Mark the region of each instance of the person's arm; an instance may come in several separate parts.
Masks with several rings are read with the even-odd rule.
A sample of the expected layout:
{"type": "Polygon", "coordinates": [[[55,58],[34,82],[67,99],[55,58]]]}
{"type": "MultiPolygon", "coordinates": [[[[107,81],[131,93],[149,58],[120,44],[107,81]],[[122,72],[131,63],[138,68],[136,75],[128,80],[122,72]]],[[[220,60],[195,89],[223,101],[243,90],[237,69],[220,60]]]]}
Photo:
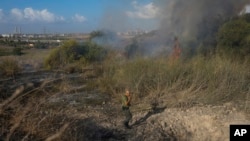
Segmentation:
{"type": "Polygon", "coordinates": [[[127,106],[129,106],[131,101],[131,96],[127,96],[127,100],[128,99],[126,103],[127,106]]]}

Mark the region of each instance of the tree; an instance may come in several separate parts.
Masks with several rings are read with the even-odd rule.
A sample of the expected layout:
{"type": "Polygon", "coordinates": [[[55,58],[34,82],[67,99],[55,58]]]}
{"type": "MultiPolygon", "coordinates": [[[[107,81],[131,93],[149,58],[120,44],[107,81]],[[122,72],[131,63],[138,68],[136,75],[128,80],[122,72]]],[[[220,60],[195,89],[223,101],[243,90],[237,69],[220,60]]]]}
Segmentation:
{"type": "Polygon", "coordinates": [[[19,55],[19,56],[23,54],[22,51],[23,50],[19,47],[14,47],[12,51],[13,55],[19,55]]]}
{"type": "Polygon", "coordinates": [[[229,21],[222,25],[222,26],[219,30],[218,34],[217,35],[217,39],[218,45],[217,43],[217,48],[220,53],[224,53],[228,54],[228,52],[230,56],[234,54],[235,55],[244,56],[248,54],[249,54],[250,42],[250,24],[249,15],[242,15],[241,17],[235,18],[229,21]]]}
{"type": "Polygon", "coordinates": [[[101,31],[92,31],[90,34],[90,41],[95,38],[97,37],[101,37],[105,34],[101,31]]]}

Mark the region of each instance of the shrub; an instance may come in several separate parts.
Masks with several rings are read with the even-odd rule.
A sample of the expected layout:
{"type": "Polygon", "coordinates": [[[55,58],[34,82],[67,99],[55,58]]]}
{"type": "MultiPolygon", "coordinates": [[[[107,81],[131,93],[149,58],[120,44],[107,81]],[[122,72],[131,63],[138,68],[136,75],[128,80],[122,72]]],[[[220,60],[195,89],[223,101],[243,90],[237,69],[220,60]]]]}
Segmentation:
{"type": "Polygon", "coordinates": [[[63,70],[68,73],[81,72],[82,72],[85,66],[87,66],[88,63],[87,62],[85,58],[83,57],[81,57],[81,58],[73,63],[68,64],[63,67],[63,70]]]}
{"type": "Polygon", "coordinates": [[[20,55],[18,56],[22,55],[22,49],[19,47],[15,47],[12,52],[14,56],[15,55],[20,55]]]}
{"type": "Polygon", "coordinates": [[[73,40],[70,40],[66,42],[60,47],[56,48],[51,51],[48,57],[48,58],[45,59],[45,66],[49,69],[59,68],[64,66],[68,64],[74,63],[79,61],[83,63],[82,65],[88,64],[86,63],[89,62],[101,61],[104,57],[106,53],[105,54],[105,49],[91,42],[87,42],[82,44],[78,44],[77,42],[73,40]]]}
{"type": "Polygon", "coordinates": [[[39,41],[35,43],[34,47],[40,49],[44,49],[48,48],[49,44],[50,43],[43,43],[39,41]]]}
{"type": "Polygon", "coordinates": [[[244,58],[246,56],[250,54],[249,44],[250,26],[249,16],[250,14],[246,14],[231,20],[225,23],[220,29],[217,36],[217,43],[218,41],[217,49],[218,47],[217,51],[221,54],[219,55],[223,55],[227,57],[232,57],[232,56],[240,58],[244,58]]]}
{"type": "Polygon", "coordinates": [[[21,69],[18,64],[18,61],[13,57],[5,57],[1,59],[0,66],[0,72],[4,75],[9,76],[13,76],[20,72],[21,70],[21,69]]]}
{"type": "Polygon", "coordinates": [[[92,62],[98,61],[102,61],[105,57],[107,53],[106,49],[103,48],[96,44],[92,42],[87,42],[83,45],[84,51],[87,53],[84,53],[81,55],[85,57],[87,61],[92,62]]]}

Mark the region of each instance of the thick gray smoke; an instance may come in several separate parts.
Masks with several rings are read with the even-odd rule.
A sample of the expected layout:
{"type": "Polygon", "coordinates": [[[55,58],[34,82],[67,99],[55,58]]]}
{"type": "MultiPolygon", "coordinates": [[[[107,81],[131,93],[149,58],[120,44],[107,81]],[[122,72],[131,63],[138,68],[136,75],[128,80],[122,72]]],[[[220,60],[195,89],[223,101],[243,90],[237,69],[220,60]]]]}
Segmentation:
{"type": "Polygon", "coordinates": [[[218,30],[223,23],[231,18],[240,14],[247,4],[249,4],[250,0],[154,0],[154,4],[159,8],[159,12],[158,16],[160,22],[160,26],[150,39],[145,40],[146,36],[140,37],[138,43],[144,52],[145,55],[150,55],[155,54],[159,55],[158,52],[164,53],[164,49],[166,54],[170,54],[173,47],[174,42],[174,38],[176,35],[179,39],[182,48],[189,47],[188,51],[192,54],[197,46],[201,46],[206,48],[211,46],[212,47],[216,47],[216,34],[218,30]]]}
{"type": "MultiPolygon", "coordinates": [[[[158,12],[157,16],[154,20],[159,20],[160,25],[157,30],[146,35],[142,35],[135,37],[136,42],[134,42],[129,46],[138,46],[139,53],[144,55],[151,56],[159,55],[159,52],[164,54],[168,54],[170,53],[174,43],[174,38],[176,35],[181,43],[181,47],[186,46],[190,46],[195,47],[201,44],[204,44],[210,46],[215,46],[216,40],[216,34],[220,26],[227,20],[233,17],[238,15],[243,10],[246,5],[250,3],[250,0],[153,0],[153,4],[157,7],[158,12]],[[187,44],[192,43],[189,45],[187,44]]],[[[123,10],[111,8],[106,10],[106,12],[100,26],[101,29],[107,29],[113,32],[122,31],[126,31],[131,25],[126,17],[123,10]]],[[[97,38],[96,42],[104,41],[108,41],[108,43],[114,46],[121,46],[121,40],[116,40],[119,38],[114,38],[113,34],[105,34],[105,40],[97,38]]],[[[140,24],[145,24],[146,20],[145,22],[140,24]]]]}
{"type": "Polygon", "coordinates": [[[205,36],[210,33],[215,31],[222,22],[234,16],[239,14],[250,1],[250,0],[155,0],[155,4],[160,7],[160,11],[161,25],[159,30],[162,35],[171,34],[192,40],[193,39],[202,38],[198,36],[205,36]]]}

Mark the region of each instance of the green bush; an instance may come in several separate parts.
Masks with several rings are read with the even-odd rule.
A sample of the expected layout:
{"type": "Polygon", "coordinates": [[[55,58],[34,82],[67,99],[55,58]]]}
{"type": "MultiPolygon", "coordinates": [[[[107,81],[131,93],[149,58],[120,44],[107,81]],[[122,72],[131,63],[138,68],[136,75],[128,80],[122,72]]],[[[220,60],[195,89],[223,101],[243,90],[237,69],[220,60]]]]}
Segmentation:
{"type": "Polygon", "coordinates": [[[48,69],[52,69],[57,68],[64,67],[65,65],[81,61],[83,64],[81,65],[85,65],[88,61],[89,62],[101,61],[104,57],[106,53],[105,54],[105,49],[91,42],[87,42],[82,44],[78,44],[77,42],[73,40],[70,40],[66,42],[60,47],[56,48],[51,51],[49,55],[45,60],[45,65],[48,69]]]}
{"type": "Polygon", "coordinates": [[[49,44],[50,43],[43,43],[39,41],[35,43],[34,46],[36,48],[40,49],[44,49],[48,48],[49,44]]]}
{"type": "Polygon", "coordinates": [[[87,52],[85,52],[87,53],[82,55],[86,58],[87,61],[92,62],[99,61],[103,61],[103,60],[105,57],[107,53],[106,49],[103,48],[92,42],[88,42],[84,44],[85,47],[87,52]]]}
{"type": "Polygon", "coordinates": [[[18,47],[13,48],[13,52],[12,50],[13,55],[19,55],[19,56],[23,54],[22,52],[22,48],[18,47]]]}
{"type": "Polygon", "coordinates": [[[233,19],[225,23],[220,29],[217,36],[217,42],[218,42],[217,46],[217,50],[220,55],[223,55],[227,57],[231,57],[234,56],[234,58],[243,58],[250,54],[250,37],[249,39],[250,33],[250,21],[248,20],[250,15],[248,14],[238,17],[233,19]]]}

